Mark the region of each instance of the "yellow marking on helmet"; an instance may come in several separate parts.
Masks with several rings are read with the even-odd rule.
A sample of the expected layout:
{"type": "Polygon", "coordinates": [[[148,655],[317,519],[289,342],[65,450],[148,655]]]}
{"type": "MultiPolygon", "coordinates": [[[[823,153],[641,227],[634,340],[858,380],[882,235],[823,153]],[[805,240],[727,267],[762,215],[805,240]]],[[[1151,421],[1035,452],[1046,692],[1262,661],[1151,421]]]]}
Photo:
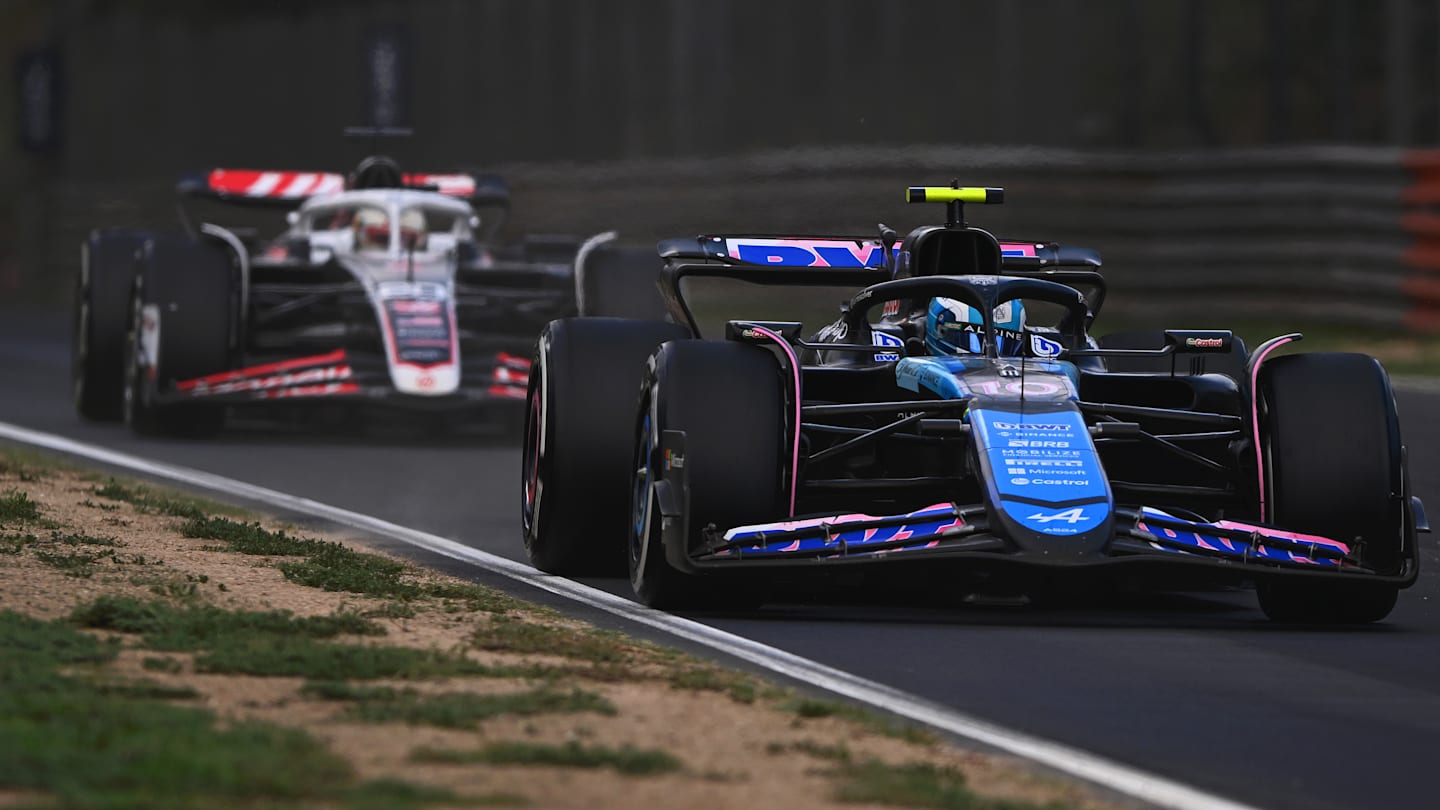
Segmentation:
{"type": "Polygon", "coordinates": [[[1004,203],[1004,188],[970,187],[953,188],[947,187],[909,187],[906,191],[906,201],[910,203],[935,202],[955,202],[989,204],[1004,203]]]}

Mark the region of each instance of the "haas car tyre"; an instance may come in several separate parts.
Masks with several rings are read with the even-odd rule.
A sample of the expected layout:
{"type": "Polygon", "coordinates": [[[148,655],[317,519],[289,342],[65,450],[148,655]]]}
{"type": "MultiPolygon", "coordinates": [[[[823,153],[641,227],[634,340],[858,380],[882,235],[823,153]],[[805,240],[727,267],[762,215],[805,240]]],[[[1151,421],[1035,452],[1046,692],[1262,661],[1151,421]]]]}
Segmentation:
{"type": "Polygon", "coordinates": [[[628,483],[632,473],[633,416],[646,358],[664,341],[687,339],[690,331],[675,324],[602,318],[572,318],[551,322],[541,333],[529,381],[528,408],[522,453],[522,514],[524,542],[533,566],[545,572],[571,576],[618,575],[623,569],[623,544],[628,483]]]}
{"type": "Polygon", "coordinates": [[[230,369],[232,320],[235,316],[230,254],[218,246],[177,237],[155,237],[146,241],[141,251],[141,266],[133,284],[125,354],[124,411],[126,420],[137,433],[197,437],[212,435],[223,427],[224,411],[220,406],[173,401],[176,383],[230,369]]]}
{"type": "Polygon", "coordinates": [[[724,575],[690,575],[675,565],[703,541],[702,530],[711,525],[720,529],[780,519],[787,513],[781,490],[782,468],[792,461],[783,451],[785,395],[778,361],[770,351],[737,343],[690,341],[664,344],[649,363],[636,424],[637,438],[632,483],[629,560],[632,587],[644,604],[665,609],[753,606],[759,599],[752,583],[724,575]],[[664,519],[656,485],[671,460],[658,451],[666,431],[683,432],[683,467],[687,492],[672,492],[683,512],[685,548],[667,548],[663,540],[664,519]]]}
{"type": "Polygon", "coordinates": [[[72,379],[74,404],[81,418],[97,421],[119,421],[123,416],[124,354],[131,291],[138,252],[145,238],[144,233],[115,229],[92,231],[81,247],[81,261],[74,303],[72,341],[72,379]]]}
{"type": "MultiPolygon", "coordinates": [[[[1279,357],[1264,364],[1257,380],[1268,521],[1294,531],[1331,537],[1350,544],[1364,566],[1386,576],[1400,573],[1413,543],[1398,419],[1388,377],[1377,361],[1362,354],[1316,353],[1279,357]]],[[[1397,600],[1397,584],[1359,581],[1358,575],[1339,582],[1320,577],[1273,577],[1256,582],[1261,608],[1273,620],[1312,623],[1365,623],[1386,618],[1397,600]]]]}
{"type": "Polygon", "coordinates": [[[668,308],[657,287],[661,262],[653,247],[643,248],[621,246],[613,242],[613,233],[593,238],[583,245],[576,257],[575,283],[578,310],[581,315],[653,320],[666,319],[668,308]]]}

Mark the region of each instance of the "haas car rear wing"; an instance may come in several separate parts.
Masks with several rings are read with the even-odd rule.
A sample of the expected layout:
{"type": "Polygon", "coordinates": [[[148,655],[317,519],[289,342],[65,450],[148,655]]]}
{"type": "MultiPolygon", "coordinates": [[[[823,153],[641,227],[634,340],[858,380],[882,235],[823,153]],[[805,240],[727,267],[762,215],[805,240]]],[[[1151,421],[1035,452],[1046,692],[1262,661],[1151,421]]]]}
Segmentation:
{"type": "MultiPolygon", "coordinates": [[[[186,196],[209,198],[231,203],[261,206],[293,207],[312,197],[340,192],[346,189],[345,175],[337,173],[256,170],[218,168],[183,175],[177,183],[177,192],[186,196]]],[[[496,206],[508,208],[510,199],[509,189],[504,180],[496,175],[458,173],[404,174],[402,188],[433,191],[465,200],[475,206],[496,206]]]]}

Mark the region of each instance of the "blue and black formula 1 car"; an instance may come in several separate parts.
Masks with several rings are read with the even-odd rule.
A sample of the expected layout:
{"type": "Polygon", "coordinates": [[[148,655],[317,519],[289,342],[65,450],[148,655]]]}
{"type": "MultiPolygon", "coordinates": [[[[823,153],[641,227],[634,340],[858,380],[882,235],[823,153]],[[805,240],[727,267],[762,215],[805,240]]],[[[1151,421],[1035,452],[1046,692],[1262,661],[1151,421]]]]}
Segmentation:
{"type": "Polygon", "coordinates": [[[573,575],[605,573],[626,558],[634,590],[647,605],[672,608],[754,604],[759,584],[842,570],[976,592],[1044,580],[1103,581],[1112,574],[1144,584],[1254,582],[1264,612],[1282,622],[1370,622],[1384,618],[1418,574],[1417,532],[1429,531],[1421,503],[1412,495],[1389,377],[1373,357],[1349,353],[1275,354],[1300,335],[1279,336],[1250,351],[1228,330],[1172,330],[1090,337],[1106,288],[1094,251],[1040,243],[1003,242],[963,221],[963,203],[1000,201],[999,189],[912,188],[908,200],[947,203],[947,224],[916,229],[899,242],[885,227],[878,239],[721,236],[662,242],[660,280],[676,322],[578,318],[554,321],[542,332],[531,376],[523,474],[524,537],[532,562],[542,570],[573,575]],[[799,321],[727,319],[714,335],[701,324],[712,315],[687,293],[717,279],[768,285],[848,285],[854,292],[835,321],[807,338],[799,321]]]}

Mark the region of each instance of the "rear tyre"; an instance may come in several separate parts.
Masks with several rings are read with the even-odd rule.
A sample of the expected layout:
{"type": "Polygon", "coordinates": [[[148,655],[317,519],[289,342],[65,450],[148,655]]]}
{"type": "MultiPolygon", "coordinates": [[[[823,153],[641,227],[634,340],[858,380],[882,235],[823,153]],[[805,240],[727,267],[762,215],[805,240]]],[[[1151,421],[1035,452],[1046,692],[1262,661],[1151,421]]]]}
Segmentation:
{"type": "Polygon", "coordinates": [[[657,287],[661,262],[654,248],[641,248],[620,246],[613,243],[601,243],[582,250],[578,256],[575,278],[578,307],[581,315],[628,318],[659,321],[667,318],[668,308],[657,287]]]}
{"type": "Polygon", "coordinates": [[[92,231],[81,247],[81,264],[77,281],[72,324],[72,392],[76,411],[84,419],[95,421],[118,421],[123,417],[124,360],[131,289],[139,250],[145,237],[143,233],[113,229],[92,231]]]}
{"type": "Polygon", "coordinates": [[[637,393],[647,357],[663,342],[689,339],[689,331],[675,324],[600,318],[575,318],[553,321],[542,331],[530,375],[522,454],[522,517],[524,542],[532,564],[541,571],[568,576],[619,576],[624,570],[624,531],[633,447],[633,421],[637,393]]]}
{"type": "Polygon", "coordinates": [[[703,528],[713,524],[718,530],[783,518],[787,510],[781,493],[782,467],[792,460],[783,454],[785,395],[778,362],[770,352],[736,343],[691,341],[665,344],[650,360],[636,423],[636,449],[632,484],[629,559],[632,588],[643,603],[660,609],[747,608],[761,601],[754,584],[728,575],[690,575],[676,568],[670,559],[682,556],[701,545],[703,528]],[[687,484],[685,549],[665,549],[655,483],[664,473],[663,462],[655,451],[665,431],[684,431],[684,468],[687,484]]]}
{"type": "MultiPolygon", "coordinates": [[[[1266,495],[1271,523],[1289,530],[1332,537],[1357,548],[1362,564],[1382,574],[1400,574],[1410,542],[1399,422],[1389,381],[1379,362],[1363,354],[1315,353],[1280,357],[1263,364],[1258,379],[1261,437],[1264,446],[1266,495]]],[[[1257,590],[1262,610],[1275,621],[1314,623],[1367,623],[1384,619],[1394,607],[1399,586],[1387,583],[1340,581],[1317,577],[1278,578],[1259,580],[1257,590]]]]}
{"type": "Polygon", "coordinates": [[[232,298],[232,259],[223,248],[178,237],[154,237],[145,242],[141,252],[141,269],[133,283],[126,344],[123,405],[125,420],[135,432],[144,435],[165,435],[195,438],[211,436],[223,428],[225,412],[222,406],[190,403],[161,403],[160,393],[171,390],[177,382],[228,370],[231,366],[231,321],[235,313],[232,298]]]}

